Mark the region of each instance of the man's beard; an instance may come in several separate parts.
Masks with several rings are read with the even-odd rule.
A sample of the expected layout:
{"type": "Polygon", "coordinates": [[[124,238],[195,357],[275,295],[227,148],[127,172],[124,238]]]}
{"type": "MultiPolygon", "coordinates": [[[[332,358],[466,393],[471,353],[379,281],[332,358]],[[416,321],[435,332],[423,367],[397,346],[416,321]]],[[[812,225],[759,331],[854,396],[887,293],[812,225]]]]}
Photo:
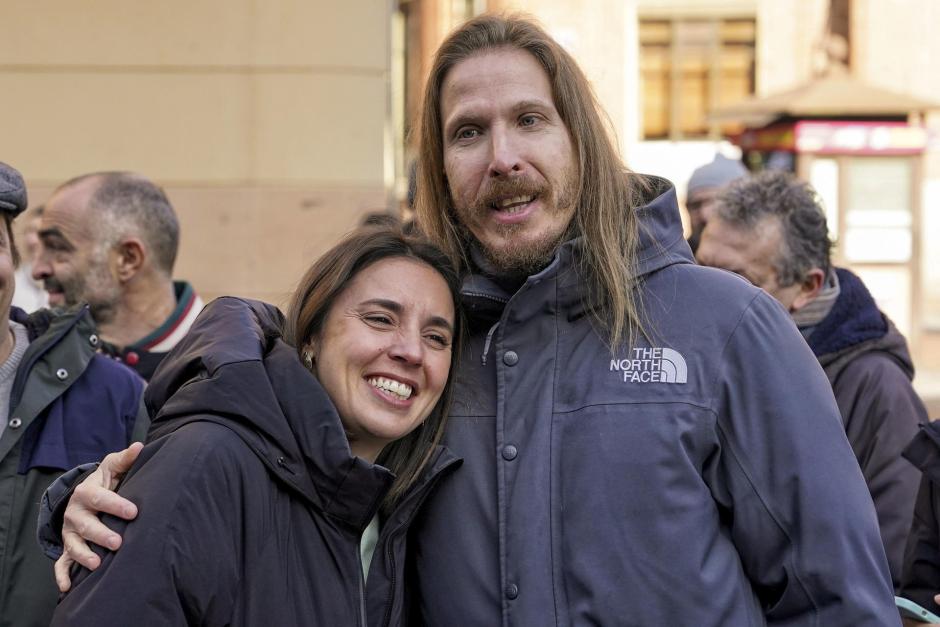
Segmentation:
{"type": "MultiPolygon", "coordinates": [[[[551,262],[558,247],[564,241],[566,230],[560,233],[550,232],[541,233],[535,238],[527,241],[524,246],[508,246],[496,247],[490,246],[476,239],[468,230],[464,229],[466,237],[475,242],[484,256],[492,271],[499,275],[510,279],[527,277],[537,273],[543,269],[551,262]]],[[[504,237],[511,239],[518,233],[524,230],[524,225],[503,225],[500,229],[504,237]]]]}
{"type": "Polygon", "coordinates": [[[564,174],[556,188],[548,183],[536,183],[525,178],[506,180],[497,180],[490,184],[470,206],[456,210],[460,230],[466,242],[475,242],[490,266],[489,270],[507,278],[525,278],[543,269],[551,262],[559,245],[570,236],[571,226],[567,223],[559,229],[548,229],[519,242],[519,237],[530,227],[525,223],[488,226],[490,230],[498,232],[502,239],[513,243],[509,245],[494,246],[475,237],[466,225],[468,217],[485,216],[493,210],[493,204],[499,200],[509,197],[537,196],[543,203],[543,210],[553,217],[569,211],[574,204],[577,192],[575,177],[570,171],[564,174]]]}
{"type": "Polygon", "coordinates": [[[54,277],[47,277],[44,281],[44,288],[49,291],[60,291],[63,295],[66,306],[71,307],[81,303],[88,303],[91,315],[96,324],[108,323],[115,317],[120,294],[120,287],[110,276],[106,267],[100,267],[92,266],[84,276],[78,274],[65,280],[60,280],[54,277]]]}

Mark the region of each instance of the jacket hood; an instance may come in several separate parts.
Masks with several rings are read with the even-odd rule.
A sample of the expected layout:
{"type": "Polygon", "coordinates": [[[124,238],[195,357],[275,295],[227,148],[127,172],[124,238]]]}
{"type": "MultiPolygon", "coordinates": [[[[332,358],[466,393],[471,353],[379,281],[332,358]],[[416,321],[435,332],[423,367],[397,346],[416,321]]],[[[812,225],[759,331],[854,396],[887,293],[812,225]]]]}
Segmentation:
{"type": "Polygon", "coordinates": [[[193,421],[211,421],[234,431],[270,470],[274,478],[324,512],[358,527],[364,527],[374,514],[395,477],[389,471],[352,455],[337,411],[319,382],[301,363],[296,352],[280,335],[284,317],[275,307],[261,302],[228,297],[215,300],[205,308],[187,335],[163,361],[146,390],[145,401],[153,420],[148,440],[159,438],[193,421]]]}
{"type": "Polygon", "coordinates": [[[808,339],[808,343],[824,368],[837,372],[861,353],[878,351],[886,353],[897,363],[911,380],[914,374],[914,369],[906,341],[890,320],[879,310],[873,298],[861,279],[847,269],[837,268],[836,273],[839,281],[840,293],[829,314],[818,324],[808,339]]]}
{"type": "MultiPolygon", "coordinates": [[[[634,211],[638,222],[639,239],[636,262],[628,279],[638,280],[667,266],[679,263],[695,263],[690,249],[684,237],[675,188],[668,180],[659,177],[639,175],[645,185],[642,204],[635,208],[625,208],[624,211],[634,211]]],[[[586,282],[579,276],[576,261],[585,242],[579,237],[562,243],[549,266],[529,277],[525,284],[535,283],[558,276],[560,294],[564,295],[561,305],[569,309],[569,318],[584,314],[584,289],[586,282]]],[[[498,318],[504,306],[513,295],[490,278],[480,273],[474,273],[465,278],[462,289],[463,302],[471,319],[481,317],[498,318]]]]}

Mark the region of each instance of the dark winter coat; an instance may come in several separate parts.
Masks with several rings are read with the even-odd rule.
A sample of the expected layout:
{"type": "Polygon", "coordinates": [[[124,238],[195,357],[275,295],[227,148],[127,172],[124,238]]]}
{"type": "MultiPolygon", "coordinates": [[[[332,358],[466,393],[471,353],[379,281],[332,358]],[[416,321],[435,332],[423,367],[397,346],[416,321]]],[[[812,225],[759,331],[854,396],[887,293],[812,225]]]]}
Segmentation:
{"type": "Polygon", "coordinates": [[[846,269],[837,269],[840,294],[829,314],[818,325],[808,339],[832,386],[849,442],[858,461],[874,502],[894,584],[899,585],[905,543],[908,535],[920,476],[918,469],[902,458],[901,453],[917,432],[919,424],[927,423],[926,409],[911,384],[914,370],[905,339],[882,313],[860,279],[846,269]]]}
{"type": "Polygon", "coordinates": [[[922,475],[916,500],[911,529],[906,543],[899,595],[912,600],[936,614],[940,614],[940,606],[934,602],[934,596],[940,593],[940,421],[934,421],[922,427],[905,451],[904,456],[909,462],[922,471],[922,475]]]}
{"type": "Polygon", "coordinates": [[[98,338],[87,307],[55,314],[45,309],[29,315],[13,307],[10,318],[26,326],[30,342],[14,378],[7,424],[0,439],[0,627],[47,627],[58,597],[51,564],[35,541],[40,499],[47,486],[67,469],[82,463],[99,460],[108,453],[125,448],[131,441],[142,439],[148,424],[142,401],[144,382],[131,370],[96,353],[98,338]]]}
{"type": "Polygon", "coordinates": [[[695,266],[682,232],[674,189],[660,180],[656,198],[637,211],[643,229],[637,277],[651,340],[611,353],[583,307],[584,283],[578,272],[581,241],[564,243],[550,265],[511,294],[480,274],[467,279],[463,300],[472,326],[470,343],[458,372],[458,388],[445,442],[466,463],[431,499],[414,526],[417,603],[426,623],[435,626],[539,627],[572,625],[728,627],[764,625],[882,627],[899,623],[874,508],[846,436],[828,380],[789,316],[773,298],[731,273],[695,266]]]}
{"type": "Polygon", "coordinates": [[[377,510],[393,479],[391,472],[351,455],[339,417],[326,393],[278,333],[283,319],[273,306],[226,297],[209,304],[186,337],[161,364],[147,392],[148,407],[159,410],[143,452],[118,492],[140,507],[135,523],[107,520],[125,538],[120,551],[106,555],[94,573],[83,572],[58,609],[53,624],[75,626],[178,625],[233,626],[382,626],[403,624],[406,529],[416,509],[443,474],[459,462],[441,448],[421,480],[409,490],[382,525],[367,584],[363,586],[359,547],[361,534],[377,510]]]}

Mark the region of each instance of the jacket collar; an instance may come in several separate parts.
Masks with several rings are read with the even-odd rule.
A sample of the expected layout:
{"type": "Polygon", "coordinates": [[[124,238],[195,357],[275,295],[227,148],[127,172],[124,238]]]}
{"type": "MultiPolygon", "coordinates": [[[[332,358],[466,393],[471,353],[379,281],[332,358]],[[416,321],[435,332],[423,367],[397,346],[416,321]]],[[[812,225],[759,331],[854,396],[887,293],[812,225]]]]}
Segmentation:
{"type": "Polygon", "coordinates": [[[840,288],[839,295],[828,314],[816,327],[807,340],[816,357],[839,352],[844,349],[866,341],[883,337],[888,332],[888,325],[867,288],[857,276],[844,268],[836,268],[836,274],[840,288]]]}
{"type": "Polygon", "coordinates": [[[69,308],[41,309],[29,314],[17,307],[11,307],[9,319],[25,326],[30,343],[17,370],[11,393],[10,408],[15,408],[22,398],[25,386],[34,365],[56,346],[74,329],[81,335],[89,340],[75,345],[80,350],[68,351],[62,358],[75,365],[70,367],[83,370],[92,357],[98,340],[88,306],[83,304],[69,308]]]}

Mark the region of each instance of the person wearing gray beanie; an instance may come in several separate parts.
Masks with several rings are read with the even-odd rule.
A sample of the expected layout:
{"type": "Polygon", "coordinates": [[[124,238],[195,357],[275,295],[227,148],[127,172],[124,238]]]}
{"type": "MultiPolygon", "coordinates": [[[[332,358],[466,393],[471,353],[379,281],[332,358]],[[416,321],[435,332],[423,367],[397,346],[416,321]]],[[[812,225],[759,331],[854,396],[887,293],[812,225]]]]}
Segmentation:
{"type": "Polygon", "coordinates": [[[694,170],[687,187],[686,206],[690,221],[691,229],[691,234],[688,240],[694,254],[697,250],[701,235],[710,216],[718,192],[731,182],[744,177],[748,175],[748,171],[740,161],[730,159],[721,154],[717,153],[713,161],[694,170]]]}

